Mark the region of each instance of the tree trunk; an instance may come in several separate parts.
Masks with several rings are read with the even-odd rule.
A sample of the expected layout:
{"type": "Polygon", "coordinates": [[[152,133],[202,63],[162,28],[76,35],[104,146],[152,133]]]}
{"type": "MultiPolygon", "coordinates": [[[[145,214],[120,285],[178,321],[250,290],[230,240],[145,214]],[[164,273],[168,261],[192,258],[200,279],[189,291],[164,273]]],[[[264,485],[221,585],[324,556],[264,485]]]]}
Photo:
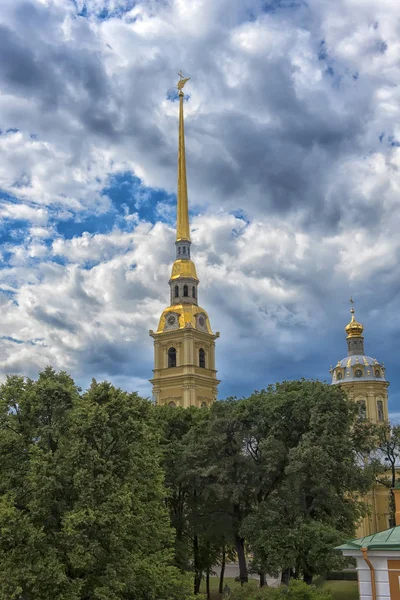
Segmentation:
{"type": "Polygon", "coordinates": [[[394,527],[396,526],[396,522],[395,515],[396,511],[394,493],[392,489],[390,489],[389,504],[389,527],[394,527]]]}
{"type": "Polygon", "coordinates": [[[194,594],[196,595],[199,593],[200,589],[202,572],[199,567],[199,554],[198,541],[198,537],[196,534],[193,539],[193,548],[194,570],[194,594]]]}
{"type": "Polygon", "coordinates": [[[264,587],[266,583],[266,576],[265,572],[261,572],[259,573],[260,581],[260,587],[264,587]]]}
{"type": "Polygon", "coordinates": [[[237,535],[235,535],[235,548],[237,553],[239,565],[240,579],[242,585],[248,582],[248,574],[245,554],[244,547],[244,539],[237,535]]]}
{"type": "Polygon", "coordinates": [[[222,551],[221,569],[220,573],[219,584],[219,593],[222,594],[223,592],[224,577],[226,560],[226,551],[225,546],[223,546],[222,551]]]}
{"type": "Polygon", "coordinates": [[[195,595],[199,594],[200,590],[200,589],[202,574],[201,572],[195,572],[194,587],[194,593],[195,595]]]}
{"type": "Polygon", "coordinates": [[[312,583],[313,576],[311,574],[305,573],[304,573],[303,577],[303,581],[308,585],[311,585],[312,583]]]}
{"type": "Polygon", "coordinates": [[[282,571],[281,578],[281,583],[284,585],[289,585],[291,573],[291,569],[289,568],[282,571]]]}
{"type": "Polygon", "coordinates": [[[210,591],[210,569],[211,568],[207,567],[206,574],[206,590],[207,598],[208,600],[211,598],[210,591]]]}

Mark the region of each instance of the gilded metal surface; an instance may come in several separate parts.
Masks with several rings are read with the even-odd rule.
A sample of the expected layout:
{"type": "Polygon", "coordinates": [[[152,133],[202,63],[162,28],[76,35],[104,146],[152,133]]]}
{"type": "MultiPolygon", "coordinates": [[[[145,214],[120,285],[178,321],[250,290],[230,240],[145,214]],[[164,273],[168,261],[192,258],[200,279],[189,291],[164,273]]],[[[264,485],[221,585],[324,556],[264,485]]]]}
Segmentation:
{"type": "Polygon", "coordinates": [[[171,312],[179,315],[179,329],[183,329],[189,327],[196,329],[196,315],[202,314],[205,316],[207,332],[213,335],[210,325],[207,313],[203,308],[193,304],[176,304],[170,306],[166,309],[162,313],[156,333],[162,333],[164,330],[165,322],[168,316],[171,312]]]}
{"type": "Polygon", "coordinates": [[[178,88],[179,92],[183,94],[182,90],[187,81],[191,80],[189,79],[191,78],[185,78],[182,73],[181,70],[178,74],[180,78],[180,79],[177,85],[177,90],[178,88]]]}
{"type": "Polygon", "coordinates": [[[171,276],[171,280],[175,280],[181,278],[190,278],[194,279],[198,281],[196,270],[194,263],[190,260],[185,260],[177,259],[173,264],[171,276]]]}
{"type": "Polygon", "coordinates": [[[177,86],[179,90],[179,132],[178,155],[178,181],[177,204],[177,225],[176,240],[190,240],[188,205],[188,196],[186,170],[185,145],[184,128],[183,101],[184,95],[182,89],[188,79],[183,77],[180,72],[180,80],[177,86]]]}
{"type": "Polygon", "coordinates": [[[345,330],[347,334],[347,338],[358,337],[362,336],[363,330],[363,325],[357,321],[356,320],[354,314],[354,310],[352,307],[351,312],[352,315],[350,323],[346,324],[345,330]]]}

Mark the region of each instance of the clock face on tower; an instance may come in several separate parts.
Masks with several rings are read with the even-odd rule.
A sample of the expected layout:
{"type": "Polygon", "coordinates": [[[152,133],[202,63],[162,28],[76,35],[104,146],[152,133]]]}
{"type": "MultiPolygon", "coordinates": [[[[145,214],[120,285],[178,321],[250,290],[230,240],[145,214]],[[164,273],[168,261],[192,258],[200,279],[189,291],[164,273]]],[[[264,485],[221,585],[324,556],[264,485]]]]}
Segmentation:
{"type": "Polygon", "coordinates": [[[167,320],[167,321],[170,326],[174,325],[176,321],[176,317],[174,315],[170,315],[167,320]]]}

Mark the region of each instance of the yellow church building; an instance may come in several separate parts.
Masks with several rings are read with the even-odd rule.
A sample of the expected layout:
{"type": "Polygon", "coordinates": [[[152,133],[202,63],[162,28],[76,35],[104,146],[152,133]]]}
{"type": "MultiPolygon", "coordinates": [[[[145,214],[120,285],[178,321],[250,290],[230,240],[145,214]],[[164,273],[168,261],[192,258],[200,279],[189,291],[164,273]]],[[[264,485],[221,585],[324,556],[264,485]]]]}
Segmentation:
{"type": "MultiPolygon", "coordinates": [[[[365,354],[364,348],[363,325],[356,320],[355,311],[351,307],[351,320],[345,328],[348,353],[346,357],[338,361],[335,367],[330,370],[332,377],[332,385],[340,385],[349,397],[359,404],[360,418],[366,418],[375,423],[388,422],[388,389],[389,383],[386,379],[384,364],[365,354]]],[[[370,514],[364,518],[358,530],[358,537],[367,536],[386,529],[392,525],[389,521],[389,489],[382,485],[376,484],[368,494],[365,500],[369,507],[370,514]]]]}
{"type": "Polygon", "coordinates": [[[215,341],[219,336],[219,332],[213,333],[207,312],[198,305],[198,291],[199,281],[194,263],[191,258],[191,241],[190,236],[186,166],[183,104],[184,96],[183,88],[188,79],[181,75],[178,83],[179,109],[178,178],[176,236],[176,259],[173,265],[169,282],[170,290],[170,305],[163,311],[156,331],[150,330],[150,335],[154,341],[154,375],[151,381],[153,388],[153,398],[158,405],[207,407],[217,399],[217,387],[219,383],[215,366],[215,341]]]}

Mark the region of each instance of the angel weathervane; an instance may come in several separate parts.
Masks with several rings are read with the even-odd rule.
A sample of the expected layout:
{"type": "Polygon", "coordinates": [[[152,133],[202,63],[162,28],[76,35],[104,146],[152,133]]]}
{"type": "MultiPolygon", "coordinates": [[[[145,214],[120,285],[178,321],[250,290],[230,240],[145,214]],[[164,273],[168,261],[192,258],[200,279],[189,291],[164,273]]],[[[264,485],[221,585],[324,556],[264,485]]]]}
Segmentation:
{"type": "Polygon", "coordinates": [[[177,89],[179,90],[179,95],[184,95],[182,90],[185,85],[190,78],[186,78],[183,76],[181,70],[178,74],[180,78],[180,79],[177,85],[177,89]]]}

